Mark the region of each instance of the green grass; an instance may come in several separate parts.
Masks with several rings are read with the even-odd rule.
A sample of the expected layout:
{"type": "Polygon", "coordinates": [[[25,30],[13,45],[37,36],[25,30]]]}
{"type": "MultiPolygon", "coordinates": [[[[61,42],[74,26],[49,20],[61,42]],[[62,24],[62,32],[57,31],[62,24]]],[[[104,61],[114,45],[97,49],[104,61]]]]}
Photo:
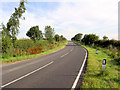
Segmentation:
{"type": "Polygon", "coordinates": [[[1,59],[2,61],[2,63],[7,63],[14,62],[18,61],[31,59],[36,58],[41,56],[46,55],[61,49],[65,47],[67,45],[67,41],[66,40],[63,44],[55,48],[49,50],[41,53],[39,54],[27,55],[16,57],[11,57],[8,59],[1,59]]]}
{"type": "MultiPolygon", "coordinates": [[[[82,83],[82,85],[83,83],[82,88],[120,88],[119,83],[120,85],[120,78],[119,80],[120,70],[120,66],[119,68],[117,64],[116,66],[116,63],[114,59],[115,58],[112,58],[101,49],[98,50],[98,54],[94,53],[96,52],[96,49],[89,47],[90,46],[80,45],[84,47],[88,50],[89,55],[88,53],[88,60],[85,75],[84,73],[84,78],[82,83]],[[102,64],[103,59],[106,59],[107,61],[106,65],[106,69],[104,70],[103,71],[102,64]]],[[[78,43],[77,43],[77,44],[81,45],[78,43]]]]}

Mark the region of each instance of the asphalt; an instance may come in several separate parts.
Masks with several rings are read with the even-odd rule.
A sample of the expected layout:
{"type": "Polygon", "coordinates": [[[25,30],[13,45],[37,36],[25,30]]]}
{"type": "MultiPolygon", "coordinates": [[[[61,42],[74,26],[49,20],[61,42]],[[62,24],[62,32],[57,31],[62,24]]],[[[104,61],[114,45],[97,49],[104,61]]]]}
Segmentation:
{"type": "Polygon", "coordinates": [[[42,56],[38,58],[28,60],[12,64],[6,64],[2,66],[2,87],[5,88],[72,88],[73,85],[80,70],[82,66],[86,53],[86,52],[82,47],[77,45],[72,42],[68,42],[68,43],[65,48],[62,49],[56,52],[46,55],[42,56]]]}

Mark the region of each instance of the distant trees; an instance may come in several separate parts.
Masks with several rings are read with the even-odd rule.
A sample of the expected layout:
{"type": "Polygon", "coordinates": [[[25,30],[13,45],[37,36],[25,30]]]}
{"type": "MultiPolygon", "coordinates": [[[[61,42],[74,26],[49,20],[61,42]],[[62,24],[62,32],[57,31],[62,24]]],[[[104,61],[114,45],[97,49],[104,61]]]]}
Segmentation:
{"type": "Polygon", "coordinates": [[[103,40],[108,40],[108,37],[107,36],[103,36],[103,40]]]}
{"type": "Polygon", "coordinates": [[[75,35],[72,39],[72,40],[79,41],[81,40],[83,34],[81,33],[79,33],[75,35]]]}
{"type": "Polygon", "coordinates": [[[94,43],[95,41],[99,40],[99,36],[98,36],[95,34],[85,34],[83,38],[82,37],[83,34],[81,33],[76,34],[73,38],[70,39],[76,41],[81,41],[86,44],[90,45],[94,43]]]}
{"type": "Polygon", "coordinates": [[[82,42],[86,43],[84,44],[92,45],[94,42],[99,40],[99,36],[98,36],[95,34],[85,34],[83,40],[82,38],[82,42]]]}
{"type": "MultiPolygon", "coordinates": [[[[103,47],[110,47],[112,45],[114,47],[115,47],[119,48],[120,46],[120,41],[112,39],[113,40],[109,40],[107,36],[103,36],[103,40],[101,40],[98,38],[100,37],[95,34],[85,34],[83,38],[81,39],[82,43],[84,43],[86,45],[93,45],[103,47]]],[[[76,38],[78,34],[77,34],[72,38],[71,39],[71,40],[78,41],[80,40],[77,39],[76,38]]]]}
{"type": "Polygon", "coordinates": [[[60,41],[67,40],[63,35],[59,36],[58,34],[55,34],[54,29],[55,28],[51,28],[51,26],[45,26],[45,33],[41,33],[43,32],[40,30],[39,31],[39,26],[34,26],[32,27],[27,31],[26,35],[31,39],[34,41],[44,39],[44,40],[48,40],[50,42],[48,43],[53,43],[54,41],[59,42],[60,41]],[[55,35],[54,37],[54,33],[55,35]],[[44,38],[43,39],[43,37],[44,37],[44,38]]]}
{"type": "Polygon", "coordinates": [[[64,39],[63,35],[61,35],[60,38],[62,41],[64,39]]]}
{"type": "Polygon", "coordinates": [[[43,38],[42,32],[43,31],[39,30],[39,26],[35,26],[31,27],[27,33],[25,34],[32,39],[34,41],[39,40],[43,38]]]}
{"type": "Polygon", "coordinates": [[[54,33],[54,28],[51,28],[51,26],[45,26],[45,36],[47,40],[51,43],[53,43],[53,39],[55,32],[54,33]]]}
{"type": "Polygon", "coordinates": [[[54,37],[55,41],[59,42],[61,38],[60,37],[57,33],[54,37]]]}

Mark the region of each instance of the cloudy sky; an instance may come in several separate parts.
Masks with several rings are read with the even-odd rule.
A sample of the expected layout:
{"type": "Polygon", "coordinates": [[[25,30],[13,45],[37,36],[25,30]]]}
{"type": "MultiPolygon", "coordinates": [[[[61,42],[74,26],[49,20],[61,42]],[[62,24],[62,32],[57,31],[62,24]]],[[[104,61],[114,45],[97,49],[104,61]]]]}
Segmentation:
{"type": "MultiPolygon", "coordinates": [[[[28,0],[27,4],[25,4],[27,10],[26,11],[23,15],[25,18],[25,20],[20,20],[20,27],[19,31],[18,38],[28,38],[26,35],[26,33],[29,29],[32,26],[39,25],[39,29],[43,31],[44,33],[44,29],[46,25],[49,25],[55,28],[55,32],[60,35],[64,35],[69,41],[75,34],[79,33],[88,34],[93,33],[97,35],[102,39],[103,36],[105,35],[109,37],[109,39],[118,39],[118,1],[120,0],[88,0],[70,1],[51,1],[51,2],[47,0],[46,1],[36,0],[37,1],[32,0],[30,1],[28,0]]],[[[19,6],[19,2],[17,2],[10,0],[4,1],[6,0],[1,0],[0,3],[0,24],[2,21],[5,25],[6,24],[11,15],[14,12],[14,8],[19,6]]]]}

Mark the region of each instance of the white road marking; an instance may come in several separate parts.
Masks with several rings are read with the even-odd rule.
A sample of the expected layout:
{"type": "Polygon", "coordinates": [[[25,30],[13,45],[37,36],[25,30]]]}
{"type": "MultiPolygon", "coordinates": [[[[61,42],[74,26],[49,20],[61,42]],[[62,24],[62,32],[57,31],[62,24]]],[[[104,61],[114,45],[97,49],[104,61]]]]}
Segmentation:
{"type": "Polygon", "coordinates": [[[62,58],[67,55],[71,52],[73,51],[73,47],[69,52],[59,57],[61,57],[62,58]]]}
{"type": "Polygon", "coordinates": [[[74,49],[71,49],[71,53],[73,50],[74,49]]]}
{"type": "Polygon", "coordinates": [[[51,62],[35,70],[23,76],[19,77],[19,78],[12,81],[6,84],[1,86],[2,88],[7,86],[22,79],[38,71],[48,66],[54,62],[52,60],[51,62]]]}
{"type": "Polygon", "coordinates": [[[70,53],[67,53],[63,55],[62,54],[61,58],[69,54],[70,53]]]}
{"type": "Polygon", "coordinates": [[[77,84],[81,74],[85,63],[86,61],[87,55],[87,51],[83,48],[85,50],[86,54],[81,68],[75,80],[71,89],[72,90],[74,90],[77,84]]]}

